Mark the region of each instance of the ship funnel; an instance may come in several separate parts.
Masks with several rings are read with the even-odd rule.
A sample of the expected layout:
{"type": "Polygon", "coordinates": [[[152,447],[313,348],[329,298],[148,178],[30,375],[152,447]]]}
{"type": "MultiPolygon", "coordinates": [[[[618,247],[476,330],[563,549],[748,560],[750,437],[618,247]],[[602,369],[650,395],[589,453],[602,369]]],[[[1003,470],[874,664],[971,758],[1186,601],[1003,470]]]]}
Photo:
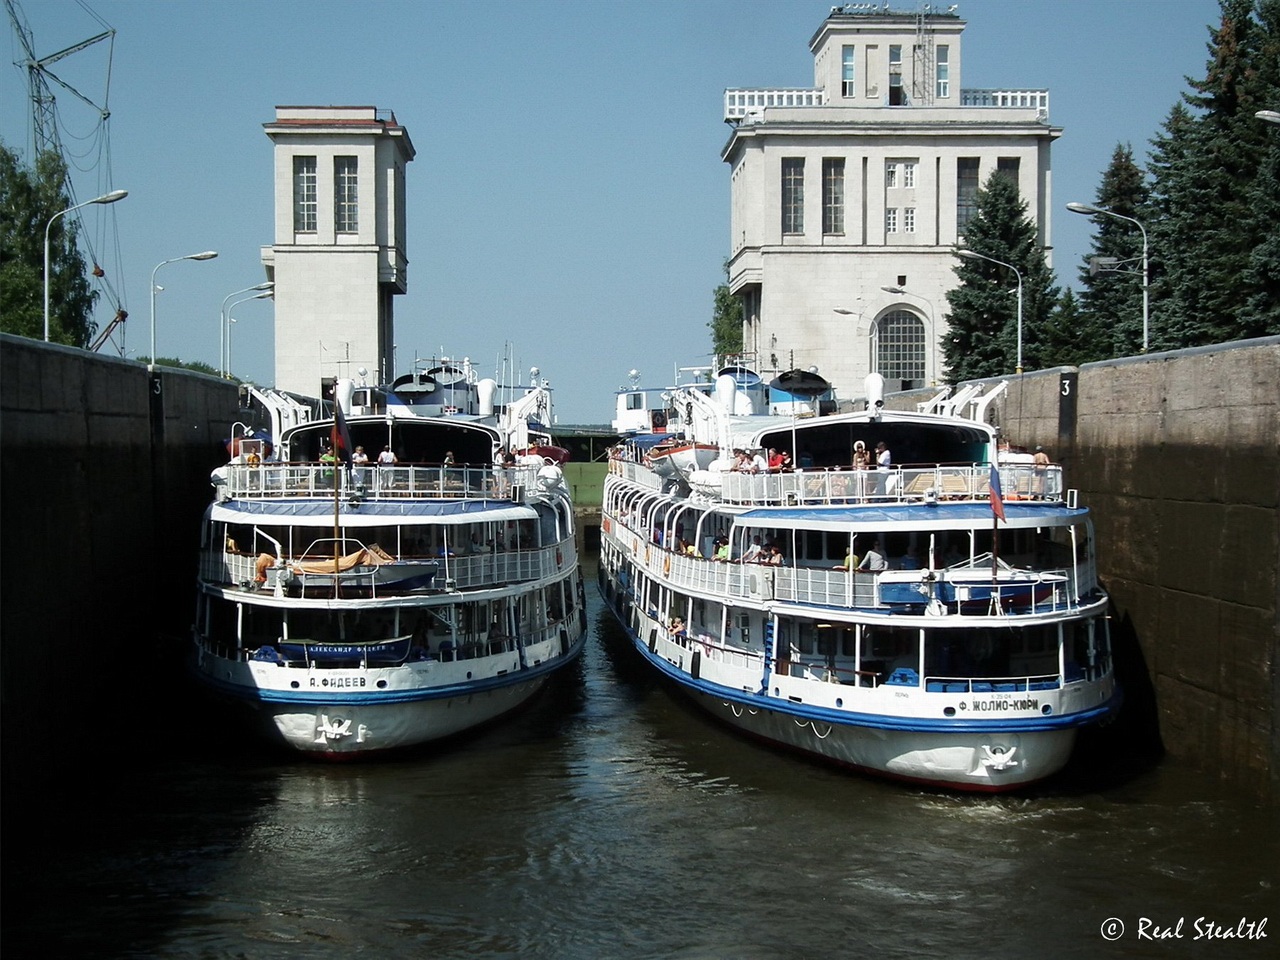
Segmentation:
{"type": "Polygon", "coordinates": [[[736,381],[732,375],[725,373],[717,377],[714,387],[714,395],[716,403],[725,413],[732,414],[736,412],[735,408],[737,404],[736,396],[737,388],[736,381]]]}
{"type": "Polygon", "coordinates": [[[871,411],[878,417],[884,405],[884,377],[878,373],[870,373],[865,380],[865,386],[867,409],[871,411]]]}
{"type": "Polygon", "coordinates": [[[349,377],[336,380],[334,388],[334,400],[346,416],[351,414],[353,396],[355,384],[349,377]]]}
{"type": "Polygon", "coordinates": [[[483,378],[477,384],[477,396],[480,416],[487,417],[492,416],[494,412],[494,398],[496,394],[497,386],[496,381],[490,378],[483,378]]]}

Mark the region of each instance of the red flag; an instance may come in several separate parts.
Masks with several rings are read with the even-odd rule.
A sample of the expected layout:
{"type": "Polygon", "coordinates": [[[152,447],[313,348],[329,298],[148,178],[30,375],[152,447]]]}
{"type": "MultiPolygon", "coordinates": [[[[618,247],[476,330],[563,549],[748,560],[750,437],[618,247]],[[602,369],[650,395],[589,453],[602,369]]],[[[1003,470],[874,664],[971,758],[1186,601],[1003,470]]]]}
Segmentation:
{"type": "Polygon", "coordinates": [[[989,492],[991,507],[994,516],[1000,520],[1005,521],[1005,514],[999,473],[995,463],[992,463],[990,471],[989,492]]]}
{"type": "Polygon", "coordinates": [[[335,401],[334,406],[334,420],[331,432],[331,445],[333,453],[336,459],[344,463],[350,463],[353,449],[346,422],[340,404],[335,401]]]}

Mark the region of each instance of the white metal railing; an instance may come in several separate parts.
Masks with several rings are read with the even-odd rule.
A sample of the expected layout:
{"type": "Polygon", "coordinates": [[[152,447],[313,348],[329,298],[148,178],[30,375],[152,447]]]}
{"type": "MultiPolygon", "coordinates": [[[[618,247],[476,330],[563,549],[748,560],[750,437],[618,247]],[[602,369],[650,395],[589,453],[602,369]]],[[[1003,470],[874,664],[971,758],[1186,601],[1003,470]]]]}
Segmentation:
{"type": "Polygon", "coordinates": [[[826,103],[825,91],[818,89],[790,88],[774,88],[758,89],[737,88],[726,90],[724,96],[724,120],[742,119],[750,113],[760,111],[767,107],[804,107],[821,106],[826,103]]]}
{"type": "Polygon", "coordinates": [[[960,103],[962,107],[1029,108],[1049,112],[1049,91],[1044,89],[1016,89],[1012,90],[994,89],[962,89],[960,103]]]}
{"type": "MultiPolygon", "coordinates": [[[[890,610],[901,603],[882,599],[882,582],[901,588],[903,571],[849,571],[819,567],[713,561],[668,551],[648,541],[639,550],[630,551],[638,564],[653,578],[667,581],[676,589],[761,603],[775,600],[825,608],[890,610]]],[[[1004,569],[994,585],[999,613],[995,614],[989,599],[974,599],[977,589],[989,593],[993,585],[981,567],[965,567],[962,572],[975,575],[958,579],[956,569],[938,571],[940,582],[949,576],[957,597],[943,601],[944,605],[965,616],[1004,615],[1011,607],[1033,614],[1060,612],[1077,606],[1084,587],[1090,591],[1095,583],[1092,562],[1086,561],[1077,566],[1039,571],[1004,569]]],[[[918,604],[922,609],[933,596],[921,592],[918,604]]],[[[927,571],[916,571],[923,582],[927,571]]]]}
{"type": "MultiPolygon", "coordinates": [[[[749,116],[758,116],[767,108],[803,108],[827,106],[828,102],[825,91],[821,89],[789,88],[729,88],[724,92],[724,121],[741,120],[749,116]]],[[[1044,89],[961,89],[959,103],[960,107],[974,107],[1016,109],[1036,109],[1047,117],[1049,108],[1049,91],[1044,89]]],[[[919,107],[936,108],[939,104],[922,102],[919,107]]]]}
{"type": "MultiPolygon", "coordinates": [[[[931,500],[988,500],[990,484],[990,465],[896,467],[886,470],[799,470],[790,473],[756,474],[728,472],[721,475],[721,501],[754,506],[802,506],[836,504],[925,502],[931,500]]],[[[1005,500],[1038,499],[1057,501],[1062,499],[1062,468],[1056,464],[1046,467],[1018,464],[999,466],[1002,494],[1005,500]]]]}
{"type": "Polygon", "coordinates": [[[401,498],[458,499],[477,498],[514,499],[523,491],[531,489],[537,477],[539,466],[485,467],[417,464],[388,466],[338,466],[322,463],[276,463],[267,461],[259,464],[229,463],[226,468],[225,495],[239,499],[265,499],[291,497],[332,497],[336,486],[340,497],[358,496],[366,499],[401,498]]]}
{"type": "MultiPolygon", "coordinates": [[[[435,558],[407,556],[399,559],[408,561],[434,559],[440,564],[431,585],[436,588],[467,590],[505,584],[530,582],[545,579],[572,567],[578,561],[572,542],[527,550],[494,551],[478,554],[449,555],[435,558]]],[[[201,555],[200,578],[209,583],[233,585],[254,581],[257,575],[258,556],[211,549],[201,555]]],[[[283,566],[286,570],[302,557],[285,557],[283,566]]],[[[380,586],[377,591],[383,594],[398,592],[380,586]]],[[[324,578],[320,574],[312,585],[319,585],[324,578]]],[[[279,569],[273,560],[268,572],[279,569]]],[[[317,556],[309,556],[308,561],[316,561],[317,556]]]]}

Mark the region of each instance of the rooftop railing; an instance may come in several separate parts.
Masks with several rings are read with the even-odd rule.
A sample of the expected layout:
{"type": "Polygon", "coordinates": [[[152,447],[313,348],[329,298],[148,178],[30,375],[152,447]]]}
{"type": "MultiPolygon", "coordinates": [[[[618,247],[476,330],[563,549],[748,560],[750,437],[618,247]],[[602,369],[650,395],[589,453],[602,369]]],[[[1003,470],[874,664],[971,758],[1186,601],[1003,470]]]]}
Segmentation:
{"type": "Polygon", "coordinates": [[[539,466],[485,467],[429,464],[347,466],[322,463],[277,463],[268,461],[257,464],[230,463],[226,469],[226,482],[221,488],[225,497],[240,499],[307,498],[332,498],[336,489],[341,498],[357,497],[367,500],[415,498],[442,499],[490,498],[497,499],[523,499],[521,491],[530,490],[537,477],[539,466]]]}
{"type": "MultiPolygon", "coordinates": [[[[824,90],[796,88],[766,88],[760,89],[732,88],[726,90],[724,96],[724,118],[725,122],[740,121],[750,116],[761,117],[766,108],[805,108],[831,106],[824,90]]],[[[966,108],[974,107],[1016,109],[1036,109],[1047,119],[1049,107],[1049,91],[1041,89],[961,89],[959,106],[966,108]]],[[[939,108],[945,106],[935,102],[911,104],[892,108],[896,110],[918,108],[939,108]]]]}
{"type": "MultiPolygon", "coordinates": [[[[887,470],[813,469],[761,474],[720,472],[718,493],[714,484],[696,486],[696,493],[707,499],[749,506],[805,506],[989,500],[990,470],[989,464],[897,466],[887,470]]],[[[1041,500],[1059,502],[1063,500],[1063,478],[1061,465],[1004,464],[998,468],[1004,500],[1041,500]]],[[[653,489],[660,489],[663,481],[644,466],[624,461],[610,461],[610,470],[634,483],[653,489]]]]}

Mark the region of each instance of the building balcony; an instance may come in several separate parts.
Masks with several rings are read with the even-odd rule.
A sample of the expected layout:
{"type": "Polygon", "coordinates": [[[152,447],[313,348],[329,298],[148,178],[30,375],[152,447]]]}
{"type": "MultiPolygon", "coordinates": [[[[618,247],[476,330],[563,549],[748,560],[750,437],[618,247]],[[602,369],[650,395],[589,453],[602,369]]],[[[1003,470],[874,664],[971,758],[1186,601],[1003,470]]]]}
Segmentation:
{"type": "MultiPolygon", "coordinates": [[[[768,108],[796,109],[839,106],[828,102],[825,91],[820,89],[782,88],[749,89],[745,88],[729,88],[724,93],[724,120],[728,123],[759,121],[763,119],[763,111],[768,108]]],[[[960,93],[959,108],[1029,109],[1038,111],[1043,119],[1048,120],[1049,94],[1047,90],[1027,89],[962,89],[960,93]]],[[[919,108],[937,109],[941,106],[937,102],[914,104],[892,108],[896,110],[919,108]]],[[[858,103],[859,107],[866,108],[867,103],[858,103]]]]}

